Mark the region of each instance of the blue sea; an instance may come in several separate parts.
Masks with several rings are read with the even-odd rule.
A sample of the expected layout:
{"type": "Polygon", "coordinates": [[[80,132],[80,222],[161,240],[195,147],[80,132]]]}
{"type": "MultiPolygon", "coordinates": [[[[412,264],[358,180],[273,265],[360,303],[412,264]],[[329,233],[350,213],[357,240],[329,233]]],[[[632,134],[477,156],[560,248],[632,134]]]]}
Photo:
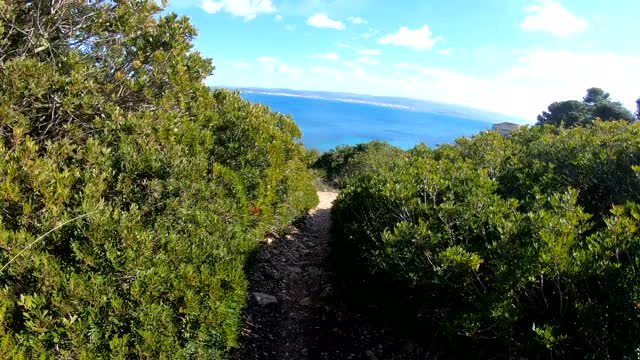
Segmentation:
{"type": "Polygon", "coordinates": [[[377,105],[311,98],[252,93],[241,93],[242,97],[248,101],[261,103],[267,105],[274,111],[291,115],[302,131],[303,135],[302,141],[306,147],[326,151],[340,145],[350,145],[377,140],[386,141],[395,146],[408,150],[421,142],[431,146],[453,142],[457,137],[473,135],[490,128],[492,124],[488,122],[453,116],[377,105]]]}

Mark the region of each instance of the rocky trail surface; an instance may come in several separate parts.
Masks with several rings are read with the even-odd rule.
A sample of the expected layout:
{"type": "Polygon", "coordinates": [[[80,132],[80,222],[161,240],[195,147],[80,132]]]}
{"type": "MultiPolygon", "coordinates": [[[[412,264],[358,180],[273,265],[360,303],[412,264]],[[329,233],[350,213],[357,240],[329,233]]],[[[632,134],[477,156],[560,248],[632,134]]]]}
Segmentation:
{"type": "Polygon", "coordinates": [[[329,249],[330,209],[338,193],[332,192],[319,192],[320,203],[316,209],[312,210],[301,226],[282,238],[269,238],[259,246],[250,283],[248,304],[244,314],[239,346],[231,355],[232,360],[254,360],[359,359],[371,360],[382,359],[423,359],[429,357],[421,351],[396,341],[382,330],[371,326],[367,320],[350,313],[334,298],[333,286],[334,280],[329,267],[329,249]]]}

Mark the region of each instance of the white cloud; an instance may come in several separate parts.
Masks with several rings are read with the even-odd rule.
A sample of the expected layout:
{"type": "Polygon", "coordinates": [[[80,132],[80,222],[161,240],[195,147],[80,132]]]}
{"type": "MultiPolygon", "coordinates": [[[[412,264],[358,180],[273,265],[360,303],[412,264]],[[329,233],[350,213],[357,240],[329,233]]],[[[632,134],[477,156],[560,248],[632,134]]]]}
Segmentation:
{"type": "Polygon", "coordinates": [[[537,5],[531,5],[526,8],[527,15],[520,25],[523,30],[530,31],[544,31],[562,37],[568,36],[568,35],[585,31],[588,26],[586,21],[577,17],[559,3],[552,0],[540,0],[537,5]]]}
{"type": "Polygon", "coordinates": [[[452,49],[440,49],[442,50],[438,50],[437,53],[441,55],[450,55],[454,52],[453,51],[452,49]]]}
{"type": "Polygon", "coordinates": [[[281,21],[283,20],[283,16],[279,14],[275,16],[275,17],[277,21],[281,21]]]}
{"type": "Polygon", "coordinates": [[[344,24],[340,21],[330,19],[327,15],[322,13],[318,13],[308,18],[307,24],[314,27],[323,28],[328,28],[340,30],[346,29],[345,28],[344,24]]]}
{"type": "Polygon", "coordinates": [[[338,43],[337,42],[336,47],[341,48],[350,48],[351,46],[351,45],[344,43],[338,43]]]}
{"type": "MultiPolygon", "coordinates": [[[[354,60],[342,62],[343,68],[325,67],[306,70],[303,76],[305,84],[311,84],[312,89],[419,98],[433,101],[459,104],[481,109],[515,115],[535,123],[536,116],[553,102],[569,99],[580,99],[589,87],[598,86],[611,93],[614,100],[622,101],[628,108],[633,108],[639,91],[631,79],[640,79],[640,56],[623,56],[610,54],[539,51],[531,51],[521,54],[512,65],[499,72],[476,75],[444,68],[421,66],[407,63],[388,67],[384,74],[368,68],[379,64],[375,57],[366,55],[354,60]],[[607,69],[607,71],[594,71],[594,69],[607,69]]],[[[273,87],[286,86],[296,88],[300,83],[270,83],[265,80],[263,84],[273,87]]]]}
{"type": "Polygon", "coordinates": [[[380,54],[380,50],[376,49],[364,49],[357,51],[357,54],[367,56],[376,56],[380,54]]]}
{"type": "Polygon", "coordinates": [[[456,83],[466,82],[467,83],[477,82],[479,84],[480,82],[471,78],[460,72],[444,69],[423,67],[418,65],[414,65],[402,63],[394,65],[396,69],[407,70],[415,74],[422,76],[424,80],[428,79],[432,80],[441,79],[446,79],[447,82],[456,83]]]}
{"type": "Polygon", "coordinates": [[[437,42],[443,41],[443,38],[439,36],[434,37],[431,31],[427,25],[415,30],[410,30],[408,27],[402,26],[397,33],[390,34],[378,39],[377,43],[384,45],[390,45],[404,46],[419,50],[431,50],[437,42]]]}
{"type": "Polygon", "coordinates": [[[228,61],[224,64],[231,68],[245,69],[250,69],[251,67],[251,65],[249,63],[245,62],[240,62],[228,61]]]}
{"type": "Polygon", "coordinates": [[[351,68],[358,67],[358,65],[356,65],[354,61],[344,61],[343,64],[347,67],[351,68]]]}
{"type": "Polygon", "coordinates": [[[286,25],[285,28],[285,30],[290,31],[294,31],[296,30],[296,26],[294,25],[286,25]]]}
{"type": "Polygon", "coordinates": [[[372,36],[374,35],[370,33],[364,33],[360,36],[363,38],[367,39],[371,37],[372,36]]]}
{"type": "Polygon", "coordinates": [[[203,0],[201,6],[204,11],[211,14],[219,12],[224,6],[224,3],[211,0],[203,0]]]}
{"type": "Polygon", "coordinates": [[[310,69],[312,73],[323,74],[333,74],[331,75],[343,74],[340,70],[328,67],[322,66],[315,66],[310,69]]]}
{"type": "MultiPolygon", "coordinates": [[[[563,51],[537,51],[521,57],[516,65],[496,78],[497,82],[507,84],[516,91],[531,99],[529,107],[535,106],[540,111],[554,101],[570,99],[581,99],[586,89],[595,86],[600,87],[611,93],[614,99],[619,99],[631,109],[638,94],[637,86],[630,79],[640,79],[640,56],[625,56],[602,53],[575,53],[563,51]]],[[[521,104],[526,108],[527,104],[521,104]]]]}
{"type": "MultiPolygon", "coordinates": [[[[404,81],[407,85],[404,96],[411,96],[412,92],[430,100],[461,104],[477,108],[520,116],[533,122],[538,114],[553,102],[571,99],[581,99],[587,88],[595,86],[600,87],[611,93],[613,98],[621,101],[629,108],[633,108],[635,99],[638,95],[637,87],[628,79],[640,79],[640,56],[622,56],[607,54],[535,51],[521,56],[515,64],[496,75],[484,77],[475,77],[454,71],[403,64],[396,65],[396,69],[405,72],[406,76],[396,76],[397,81],[404,81]],[[607,69],[607,71],[597,71],[593,69],[607,69]]],[[[389,85],[388,90],[399,87],[389,85]]]]}
{"type": "Polygon", "coordinates": [[[201,7],[204,11],[213,14],[220,11],[224,11],[236,16],[244,17],[248,21],[254,19],[259,13],[274,13],[276,10],[271,0],[222,0],[218,1],[210,0],[202,0],[201,7]]]}
{"type": "Polygon", "coordinates": [[[498,71],[480,69],[476,72],[463,72],[444,67],[433,67],[410,64],[385,65],[385,71],[379,71],[378,60],[375,55],[361,55],[342,61],[303,65],[295,64],[284,64],[282,60],[267,56],[263,56],[247,63],[228,64],[222,59],[219,71],[206,82],[212,85],[251,86],[294,88],[306,88],[314,90],[341,91],[375,95],[409,97],[462,105],[519,116],[532,122],[551,102],[572,99],[581,99],[587,88],[595,86],[600,87],[611,93],[614,100],[623,102],[630,109],[635,108],[635,100],[640,94],[634,79],[640,79],[640,55],[622,55],[610,53],[527,50],[520,50],[511,64],[498,71]]]}
{"type": "Polygon", "coordinates": [[[325,53],[315,54],[310,57],[317,59],[326,60],[336,61],[339,59],[339,55],[337,53],[333,52],[327,52],[329,53],[325,53]]]}
{"type": "Polygon", "coordinates": [[[356,60],[354,61],[356,62],[364,64],[373,65],[377,65],[380,63],[378,59],[370,57],[371,56],[362,56],[356,60]]]}
{"type": "Polygon", "coordinates": [[[261,64],[272,64],[279,63],[280,61],[279,59],[271,57],[265,56],[260,56],[256,58],[256,61],[261,64]]]}
{"type": "Polygon", "coordinates": [[[362,24],[366,24],[369,23],[365,20],[359,17],[349,17],[346,19],[354,24],[358,25],[362,24]]]}
{"type": "Polygon", "coordinates": [[[284,63],[280,63],[276,69],[276,72],[291,75],[298,77],[303,74],[304,74],[304,69],[290,66],[290,65],[284,63]]]}
{"type": "MultiPolygon", "coordinates": [[[[269,74],[284,74],[298,78],[304,73],[304,69],[299,67],[292,66],[288,64],[277,58],[272,57],[268,56],[260,56],[256,58],[256,62],[258,65],[258,72],[262,71],[269,74]]],[[[244,65],[244,63],[235,63],[235,68],[245,69],[248,68],[254,68],[250,64],[244,65]]],[[[255,72],[252,72],[248,74],[255,74],[255,72]]]]}

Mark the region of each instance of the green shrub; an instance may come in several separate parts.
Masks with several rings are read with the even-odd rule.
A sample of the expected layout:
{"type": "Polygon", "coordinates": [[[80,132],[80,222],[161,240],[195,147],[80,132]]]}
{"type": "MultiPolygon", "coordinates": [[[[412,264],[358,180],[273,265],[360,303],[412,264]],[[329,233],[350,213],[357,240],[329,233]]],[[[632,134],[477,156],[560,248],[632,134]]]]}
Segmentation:
{"type": "Polygon", "coordinates": [[[42,0],[37,7],[18,2],[0,2],[0,24],[18,24],[24,29],[39,25],[51,32],[44,38],[28,38],[41,32],[0,32],[0,114],[0,264],[6,265],[0,273],[0,358],[47,358],[221,358],[235,344],[247,285],[245,269],[247,257],[265,232],[282,229],[317,203],[311,176],[303,162],[303,148],[298,142],[300,131],[290,118],[270,112],[266,107],[243,101],[238,94],[222,90],[211,91],[202,82],[213,70],[211,63],[190,48],[195,31],[186,19],[171,15],[161,16],[155,1],[63,1],[55,13],[49,13],[52,3],[42,0]]]}
{"type": "Polygon", "coordinates": [[[321,155],[320,151],[317,149],[309,149],[305,148],[303,154],[302,159],[305,164],[309,167],[312,167],[320,157],[321,155]]]}
{"type": "Polygon", "coordinates": [[[603,218],[608,216],[612,204],[624,204],[629,201],[640,203],[640,180],[631,167],[640,163],[640,125],[623,122],[597,122],[585,128],[562,129],[550,126],[530,128],[512,133],[507,139],[494,132],[483,133],[471,139],[461,139],[457,141],[453,157],[459,156],[470,159],[478,167],[486,169],[491,177],[499,183],[498,191],[504,198],[515,198],[521,201],[527,210],[531,210],[536,202],[535,193],[551,194],[563,192],[569,187],[578,190],[578,202],[586,211],[594,216],[593,220],[598,228],[604,225],[603,218]]]}
{"type": "Polygon", "coordinates": [[[325,179],[337,187],[341,187],[347,182],[349,178],[359,173],[364,173],[370,167],[382,166],[392,161],[404,152],[400,149],[395,147],[385,142],[377,141],[370,141],[372,142],[351,146],[347,145],[339,146],[334,149],[322,154],[313,164],[313,168],[324,172],[325,179]]]}
{"type": "Polygon", "coordinates": [[[640,210],[636,204],[640,188],[634,168],[640,146],[637,124],[597,123],[590,127],[566,130],[548,127],[522,130],[507,138],[489,132],[434,150],[419,146],[383,166],[369,166],[349,180],[337,200],[333,209],[334,263],[348,300],[384,323],[410,335],[434,350],[461,356],[472,346],[479,359],[510,355],[532,358],[637,358],[640,347],[640,289],[636,273],[640,267],[640,210]]]}

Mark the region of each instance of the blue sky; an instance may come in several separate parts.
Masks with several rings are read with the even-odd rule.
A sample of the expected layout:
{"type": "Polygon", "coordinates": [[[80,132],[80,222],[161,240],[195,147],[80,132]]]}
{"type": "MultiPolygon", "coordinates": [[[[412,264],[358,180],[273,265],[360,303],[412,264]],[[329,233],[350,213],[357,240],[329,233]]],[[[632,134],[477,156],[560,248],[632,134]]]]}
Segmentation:
{"type": "Polygon", "coordinates": [[[372,0],[169,0],[168,10],[189,16],[199,32],[195,45],[198,51],[214,60],[216,71],[207,81],[212,86],[246,86],[351,92],[364,94],[409,97],[464,105],[518,116],[532,120],[552,101],[581,98],[588,87],[599,86],[610,92],[613,98],[632,108],[640,92],[640,48],[637,37],[640,33],[640,0],[441,0],[390,1],[372,0]]]}

